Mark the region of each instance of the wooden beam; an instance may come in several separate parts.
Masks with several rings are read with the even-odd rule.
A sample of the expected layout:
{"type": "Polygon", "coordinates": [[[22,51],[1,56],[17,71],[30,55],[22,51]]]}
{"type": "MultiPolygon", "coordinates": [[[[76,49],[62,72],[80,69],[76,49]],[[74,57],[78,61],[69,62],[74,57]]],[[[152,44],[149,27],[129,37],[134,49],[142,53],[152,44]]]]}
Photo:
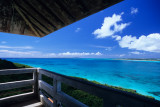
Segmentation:
{"type": "Polygon", "coordinates": [[[28,68],[24,69],[8,69],[0,70],[0,75],[7,75],[16,74],[20,74],[31,73],[36,72],[36,68],[28,68]]]}
{"type": "Polygon", "coordinates": [[[12,89],[17,88],[21,88],[22,87],[34,85],[34,80],[32,79],[29,80],[17,81],[12,82],[0,83],[0,91],[12,89]]]}
{"type": "Polygon", "coordinates": [[[54,97],[53,92],[53,86],[52,86],[45,82],[41,80],[39,80],[39,88],[44,90],[50,95],[53,97],[54,97]]]}
{"type": "Polygon", "coordinates": [[[30,22],[25,16],[16,4],[15,2],[14,5],[14,6],[17,11],[22,17],[24,20],[29,26],[35,34],[37,37],[41,37],[37,31],[32,25],[30,22]]]}
{"type": "Polygon", "coordinates": [[[48,22],[47,23],[53,26],[52,29],[54,26],[54,30],[56,30],[62,27],[61,23],[58,21],[57,20],[54,16],[50,15],[52,14],[50,13],[49,12],[45,10],[43,6],[39,4],[40,3],[36,1],[38,0],[32,0],[29,2],[26,0],[22,1],[27,5],[31,7],[30,8],[36,12],[41,18],[46,19],[44,20],[48,22]],[[35,5],[38,5],[36,8],[35,5]]]}
{"type": "Polygon", "coordinates": [[[28,15],[28,17],[31,17],[29,18],[33,20],[33,23],[37,24],[37,26],[39,26],[41,30],[45,31],[44,32],[49,34],[50,33],[54,30],[52,29],[56,29],[54,27],[49,24],[48,23],[44,18],[40,16],[37,12],[30,7],[30,5],[25,4],[23,1],[19,0],[20,1],[15,1],[16,3],[19,7],[19,9],[20,7],[22,11],[28,15]]]}

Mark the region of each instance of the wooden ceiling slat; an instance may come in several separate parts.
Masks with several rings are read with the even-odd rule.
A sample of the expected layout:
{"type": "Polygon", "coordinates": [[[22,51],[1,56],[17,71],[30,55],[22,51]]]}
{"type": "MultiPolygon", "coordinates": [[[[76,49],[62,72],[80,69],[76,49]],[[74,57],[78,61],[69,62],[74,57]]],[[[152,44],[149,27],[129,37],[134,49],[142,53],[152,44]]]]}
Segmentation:
{"type": "MultiPolygon", "coordinates": [[[[45,11],[49,12],[47,13],[54,17],[57,22],[61,23],[62,27],[63,26],[65,25],[65,21],[61,20],[61,18],[57,15],[59,14],[54,14],[56,13],[51,10],[53,9],[48,8],[50,7],[45,5],[49,3],[43,3],[44,0],[39,0],[36,2],[39,2],[45,10],[45,11]]],[[[53,6],[54,6],[54,5],[53,4],[53,6]]]]}
{"type": "Polygon", "coordinates": [[[41,26],[42,26],[47,30],[51,32],[52,31],[56,29],[54,25],[53,27],[53,25],[48,23],[49,22],[44,19],[46,18],[41,17],[41,15],[37,13],[38,12],[33,9],[32,8],[31,6],[24,2],[25,0],[24,1],[20,0],[16,1],[15,1],[18,6],[29,15],[37,21],[37,23],[41,24],[41,26]]]}
{"type": "Polygon", "coordinates": [[[64,10],[62,11],[65,11],[71,18],[72,16],[72,18],[75,22],[76,18],[74,15],[73,17],[73,15],[69,10],[67,6],[66,7],[65,3],[60,0],[55,0],[55,1],[60,8],[64,10]]]}
{"type": "MultiPolygon", "coordinates": [[[[37,18],[40,17],[41,18],[40,22],[41,20],[45,22],[46,22],[46,24],[50,30],[51,29],[55,31],[56,29],[57,31],[57,28],[50,20],[49,21],[45,15],[44,16],[42,11],[37,9],[38,8],[32,5],[30,4],[32,3],[29,3],[25,0],[21,2],[24,2],[25,5],[29,6],[29,8],[33,11],[28,11],[31,12],[34,17],[35,13],[34,15],[32,12],[34,12],[38,15],[37,18]],[[50,29],[50,27],[51,27],[51,28],[50,29]]],[[[28,10],[29,10],[29,9],[28,8],[28,10]]]]}
{"type": "Polygon", "coordinates": [[[56,30],[62,27],[63,26],[61,22],[60,22],[53,16],[52,15],[51,13],[50,13],[46,10],[45,9],[41,4],[38,4],[40,3],[36,1],[38,0],[32,0],[29,2],[27,2],[27,0],[26,1],[24,0],[24,2],[32,7],[32,9],[34,9],[40,16],[41,14],[41,18],[42,16],[48,23],[52,24],[52,27],[53,25],[56,29],[54,30],[56,30]]]}
{"type": "Polygon", "coordinates": [[[73,17],[74,16],[76,19],[81,15],[85,13],[82,11],[81,10],[79,7],[80,4],[78,4],[77,5],[76,0],[72,1],[74,0],[58,0],[62,3],[60,4],[63,4],[64,8],[68,10],[66,11],[69,11],[73,17]]]}
{"type": "Polygon", "coordinates": [[[47,26],[45,26],[45,24],[46,22],[43,21],[43,19],[40,18],[40,17],[37,18],[37,17],[35,17],[35,14],[33,15],[24,8],[28,8],[24,6],[22,7],[22,6],[15,2],[19,8],[21,9],[21,11],[23,11],[23,13],[25,13],[28,17],[36,26],[39,27],[40,30],[41,30],[41,32],[45,33],[43,35],[45,35],[51,32],[51,29],[49,30],[47,26]],[[39,21],[41,19],[41,21],[39,21]],[[39,20],[38,19],[39,19],[39,20]],[[43,23],[43,24],[42,24],[43,23]]]}
{"type": "Polygon", "coordinates": [[[22,10],[20,11],[24,12],[22,13],[26,15],[25,16],[29,19],[27,20],[30,20],[30,22],[34,27],[35,28],[37,29],[37,32],[39,32],[40,36],[43,36],[49,33],[49,32],[45,30],[43,26],[42,26],[34,20],[31,16],[27,15],[26,14],[26,13],[22,10]]]}
{"type": "Polygon", "coordinates": [[[39,33],[37,31],[32,25],[28,19],[26,17],[21,11],[16,4],[14,6],[15,8],[18,12],[23,18],[25,21],[30,27],[36,36],[40,37],[39,33]]]}
{"type": "Polygon", "coordinates": [[[38,0],[40,1],[44,4],[47,6],[45,7],[48,7],[52,13],[54,13],[64,24],[68,24],[74,21],[73,20],[65,11],[63,11],[61,7],[59,7],[55,1],[48,1],[48,4],[47,2],[46,4],[44,0],[38,0]],[[51,7],[55,6],[54,7],[54,8],[51,7]]]}

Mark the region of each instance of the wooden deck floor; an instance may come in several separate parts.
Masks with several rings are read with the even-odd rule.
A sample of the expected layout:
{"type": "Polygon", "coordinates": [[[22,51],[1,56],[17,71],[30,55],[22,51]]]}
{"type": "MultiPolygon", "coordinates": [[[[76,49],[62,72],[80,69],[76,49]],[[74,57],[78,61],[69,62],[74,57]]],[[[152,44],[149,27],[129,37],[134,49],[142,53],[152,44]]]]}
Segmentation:
{"type": "Polygon", "coordinates": [[[30,101],[23,102],[16,104],[15,104],[9,107],[43,107],[43,105],[41,104],[42,103],[37,100],[28,100],[30,101]]]}

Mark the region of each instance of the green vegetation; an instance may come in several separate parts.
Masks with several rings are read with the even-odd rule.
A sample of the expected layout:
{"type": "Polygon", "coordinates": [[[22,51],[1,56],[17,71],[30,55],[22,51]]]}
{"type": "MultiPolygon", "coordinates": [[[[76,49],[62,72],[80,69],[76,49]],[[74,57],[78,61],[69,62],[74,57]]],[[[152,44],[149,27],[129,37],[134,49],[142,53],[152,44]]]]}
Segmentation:
{"type": "Polygon", "coordinates": [[[98,97],[94,95],[92,95],[88,93],[83,91],[67,85],[63,83],[62,84],[62,91],[76,99],[85,104],[89,106],[90,107],[103,107],[103,99],[98,97]]]}
{"type": "MultiPolygon", "coordinates": [[[[100,98],[96,96],[90,94],[83,91],[67,85],[63,83],[62,84],[62,91],[78,100],[87,105],[91,107],[102,107],[103,105],[103,100],[100,98]]],[[[30,79],[33,77],[33,74],[13,74],[15,75],[0,76],[0,83],[5,82],[14,81],[30,79]]],[[[22,87],[22,88],[11,90],[4,91],[0,91],[0,98],[23,93],[28,92],[32,90],[32,87],[22,87]]],[[[11,61],[1,60],[0,58],[0,69],[8,69],[25,68],[31,68],[31,67],[26,65],[15,63],[9,62],[11,61]]],[[[87,81],[92,82],[96,84],[103,85],[112,88],[124,91],[130,92],[135,94],[142,95],[138,93],[137,94],[136,90],[122,88],[122,87],[111,86],[106,84],[102,84],[98,82],[94,81],[90,81],[86,79],[82,78],[77,78],[87,81]]],[[[44,75],[42,75],[42,80],[53,86],[53,79],[48,77],[44,75]]],[[[43,90],[42,90],[45,95],[50,96],[48,93],[43,90]]],[[[146,96],[145,97],[153,98],[154,97],[146,96]]],[[[76,78],[78,77],[73,77],[76,78]]]]}
{"type": "Polygon", "coordinates": [[[15,63],[5,60],[0,59],[0,69],[11,69],[24,68],[33,68],[31,67],[30,66],[21,64],[15,63]]]}

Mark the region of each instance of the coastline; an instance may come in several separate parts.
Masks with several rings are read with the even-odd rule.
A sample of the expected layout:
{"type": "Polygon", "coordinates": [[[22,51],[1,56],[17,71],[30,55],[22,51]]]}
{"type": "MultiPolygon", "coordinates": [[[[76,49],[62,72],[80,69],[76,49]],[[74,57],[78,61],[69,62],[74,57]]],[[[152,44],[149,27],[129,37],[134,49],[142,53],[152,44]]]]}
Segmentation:
{"type": "Polygon", "coordinates": [[[133,61],[153,61],[160,62],[160,59],[112,59],[115,60],[120,60],[133,61]]]}

